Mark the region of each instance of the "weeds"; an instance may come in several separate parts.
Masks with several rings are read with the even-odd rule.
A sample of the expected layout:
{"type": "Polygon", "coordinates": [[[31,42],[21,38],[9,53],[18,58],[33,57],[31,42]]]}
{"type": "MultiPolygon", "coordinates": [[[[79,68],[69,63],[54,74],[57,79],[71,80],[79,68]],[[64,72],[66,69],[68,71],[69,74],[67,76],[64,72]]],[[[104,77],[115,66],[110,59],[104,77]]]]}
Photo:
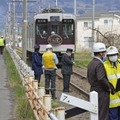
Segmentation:
{"type": "Polygon", "coordinates": [[[4,55],[4,59],[7,67],[8,77],[8,81],[11,88],[13,92],[15,99],[15,116],[17,120],[35,120],[35,118],[32,110],[27,99],[25,95],[25,90],[23,86],[22,85],[22,81],[14,64],[14,62],[13,62],[11,57],[8,51],[5,48],[4,55]]]}

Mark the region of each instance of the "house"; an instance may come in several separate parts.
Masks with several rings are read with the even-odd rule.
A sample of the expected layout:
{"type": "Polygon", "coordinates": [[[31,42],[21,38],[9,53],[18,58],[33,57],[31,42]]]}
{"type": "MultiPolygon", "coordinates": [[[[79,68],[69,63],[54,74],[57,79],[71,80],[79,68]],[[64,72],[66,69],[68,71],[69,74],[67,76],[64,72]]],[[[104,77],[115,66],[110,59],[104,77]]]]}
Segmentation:
{"type": "Polygon", "coordinates": [[[106,35],[111,33],[112,34],[117,34],[119,37],[120,33],[120,16],[116,14],[112,13],[104,13],[100,14],[96,14],[94,20],[94,41],[92,38],[92,14],[88,14],[80,16],[77,16],[76,19],[77,19],[76,26],[77,26],[76,29],[76,52],[79,52],[83,50],[87,50],[92,48],[93,42],[100,41],[104,41],[105,38],[103,37],[106,33],[106,35]]]}

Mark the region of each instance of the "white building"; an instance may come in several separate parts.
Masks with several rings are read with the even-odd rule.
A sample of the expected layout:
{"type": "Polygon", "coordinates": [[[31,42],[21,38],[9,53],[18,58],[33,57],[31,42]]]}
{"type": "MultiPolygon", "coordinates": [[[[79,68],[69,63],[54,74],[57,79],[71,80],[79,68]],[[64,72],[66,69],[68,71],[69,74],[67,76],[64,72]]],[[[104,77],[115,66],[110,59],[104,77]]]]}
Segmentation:
{"type": "MultiPolygon", "coordinates": [[[[91,15],[89,14],[90,15],[81,16],[77,17],[77,24],[76,33],[77,31],[76,40],[76,52],[79,52],[87,49],[91,49],[92,43],[93,43],[92,40],[92,13],[91,15]]],[[[120,34],[120,16],[115,14],[107,14],[103,13],[105,14],[95,15],[94,24],[94,28],[96,29],[94,33],[95,37],[94,35],[94,41],[98,41],[103,38],[100,33],[104,34],[105,33],[109,32],[114,33],[118,35],[120,34]],[[97,31],[98,29],[98,33],[97,31]]]]}

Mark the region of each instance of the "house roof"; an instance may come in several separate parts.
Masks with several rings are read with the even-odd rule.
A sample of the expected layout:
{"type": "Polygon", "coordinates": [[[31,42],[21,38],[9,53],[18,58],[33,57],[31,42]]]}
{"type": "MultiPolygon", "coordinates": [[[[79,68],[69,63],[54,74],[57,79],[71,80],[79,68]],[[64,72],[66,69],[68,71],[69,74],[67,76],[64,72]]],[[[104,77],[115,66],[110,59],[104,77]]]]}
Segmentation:
{"type": "MultiPolygon", "coordinates": [[[[113,12],[115,13],[103,10],[96,10],[95,13],[94,17],[95,19],[99,19],[101,17],[113,17],[113,15],[117,15],[120,16],[120,13],[116,12],[117,13],[113,12]]],[[[82,14],[79,16],[77,16],[77,20],[78,20],[81,19],[79,20],[86,19],[92,19],[93,15],[92,9],[91,11],[88,11],[83,14],[82,14]]]]}

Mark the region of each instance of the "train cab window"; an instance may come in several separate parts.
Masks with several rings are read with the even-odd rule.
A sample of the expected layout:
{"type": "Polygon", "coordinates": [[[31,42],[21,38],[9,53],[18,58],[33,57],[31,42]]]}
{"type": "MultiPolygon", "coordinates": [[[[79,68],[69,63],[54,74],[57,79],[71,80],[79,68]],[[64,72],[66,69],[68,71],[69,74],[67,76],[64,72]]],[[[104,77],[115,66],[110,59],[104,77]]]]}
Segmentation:
{"type": "Polygon", "coordinates": [[[55,25],[51,25],[51,32],[54,32],[55,34],[59,34],[59,26],[56,24],[57,25],[53,24],[55,25]]]}
{"type": "Polygon", "coordinates": [[[50,16],[50,21],[53,22],[59,22],[60,21],[60,17],[58,16],[50,16]]]}
{"type": "Polygon", "coordinates": [[[41,36],[42,37],[45,35],[47,35],[47,21],[48,23],[47,19],[36,19],[36,34],[41,36]]]}
{"type": "Polygon", "coordinates": [[[74,25],[73,20],[65,19],[63,21],[63,35],[73,35],[73,30],[74,32],[73,28],[74,30],[74,25]]]}
{"type": "Polygon", "coordinates": [[[63,34],[73,35],[73,24],[63,24],[63,34]]]}
{"type": "Polygon", "coordinates": [[[36,26],[37,34],[46,35],[47,33],[47,25],[41,24],[43,25],[40,24],[36,26]]]}

